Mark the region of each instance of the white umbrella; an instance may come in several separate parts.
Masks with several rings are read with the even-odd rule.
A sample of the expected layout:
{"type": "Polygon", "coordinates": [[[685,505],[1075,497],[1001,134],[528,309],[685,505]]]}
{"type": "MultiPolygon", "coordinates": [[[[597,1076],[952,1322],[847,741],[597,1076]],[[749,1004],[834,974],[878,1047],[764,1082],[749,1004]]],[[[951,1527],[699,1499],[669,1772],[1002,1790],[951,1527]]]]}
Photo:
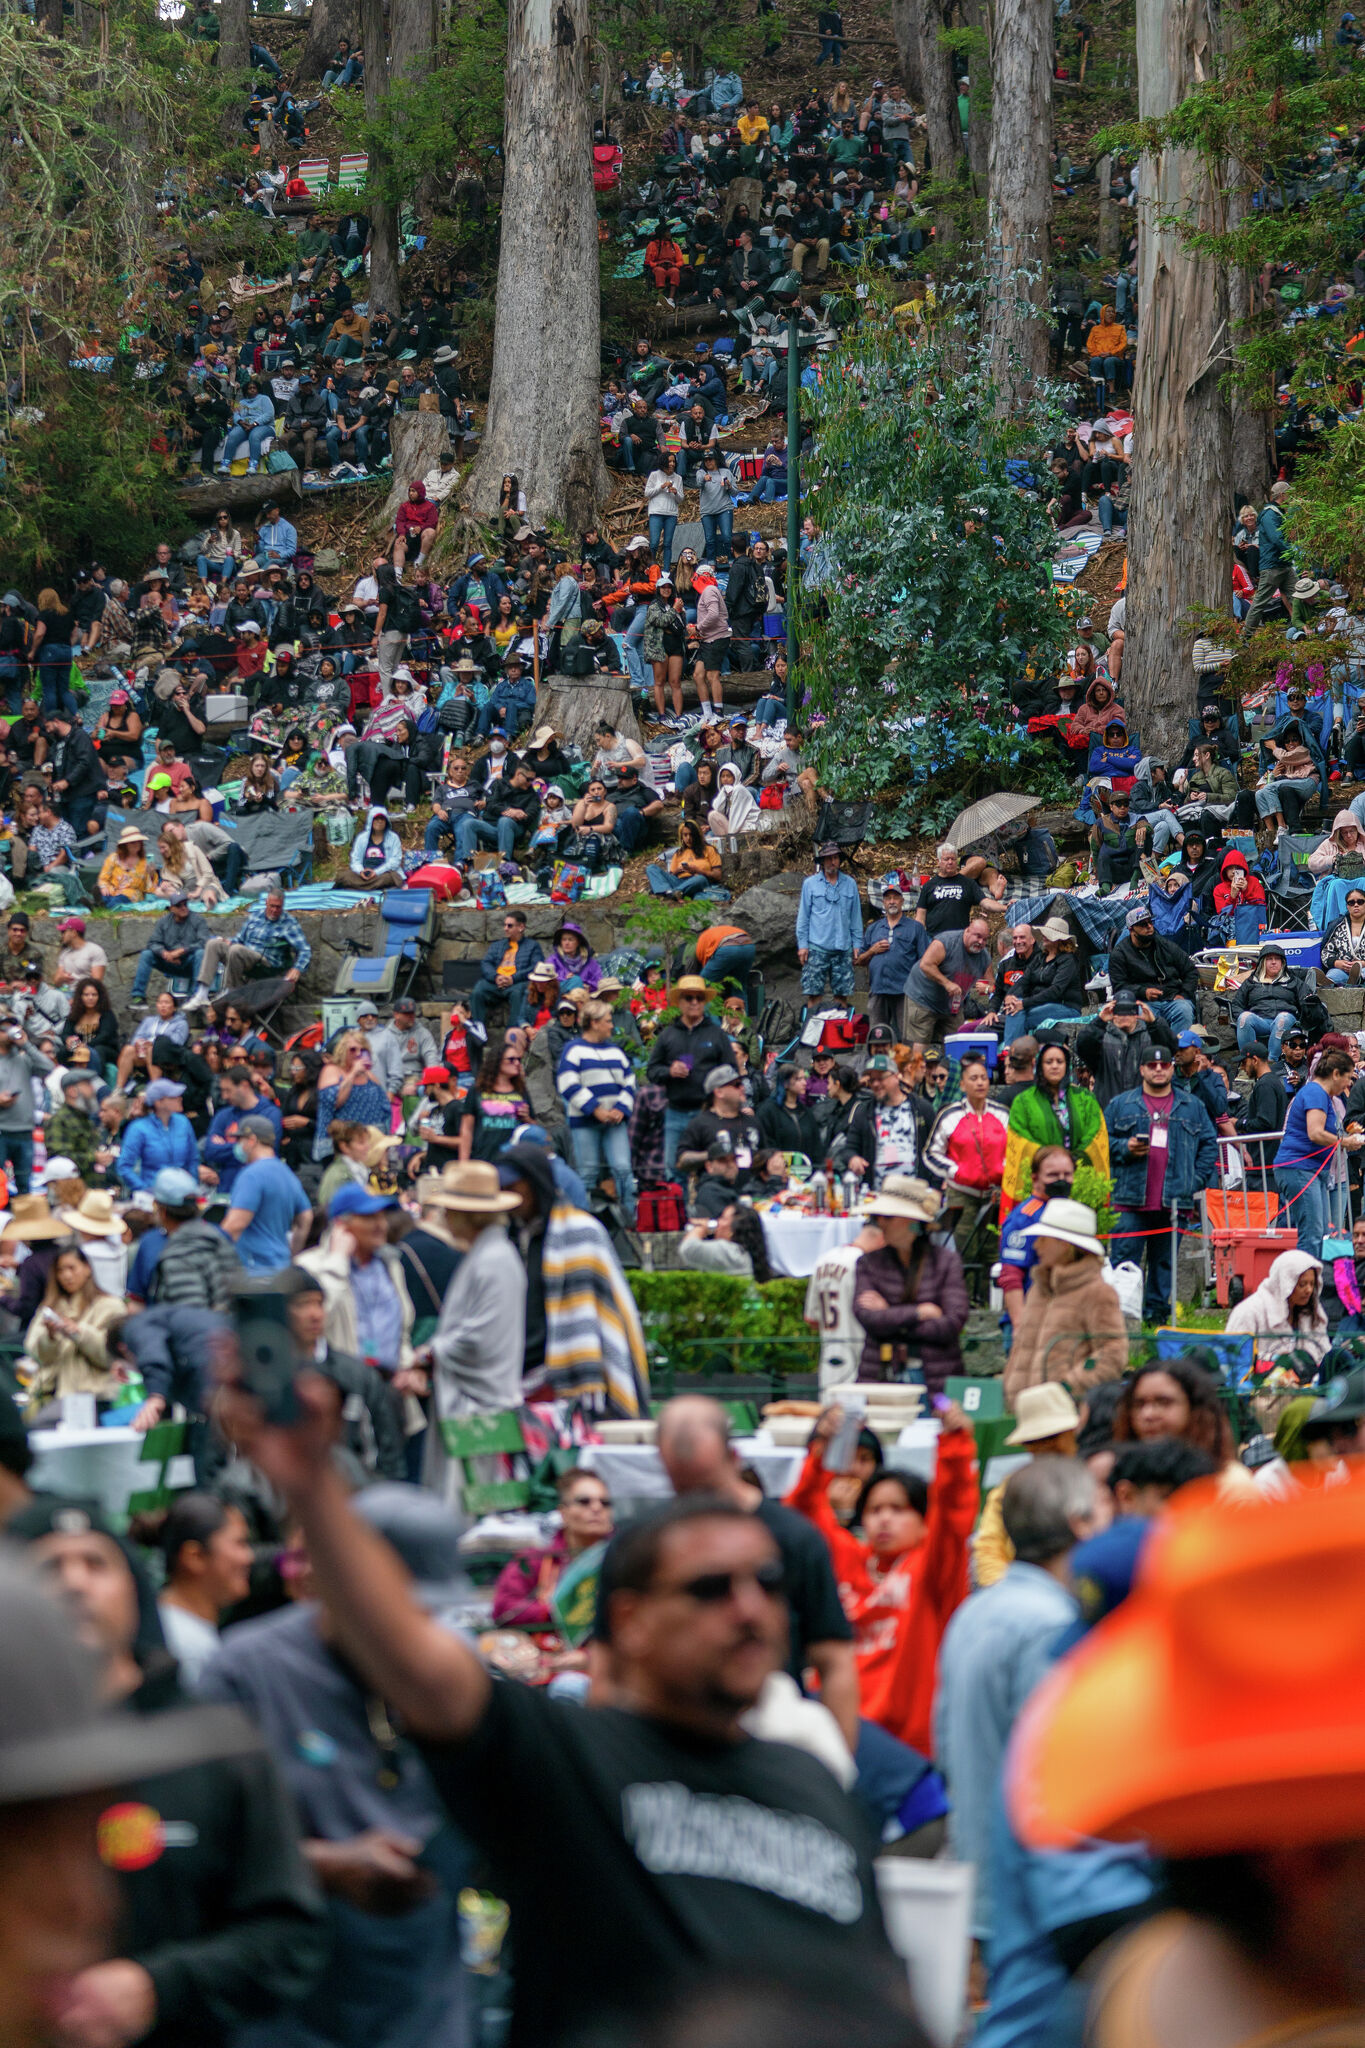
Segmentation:
{"type": "Polygon", "coordinates": [[[998,793],[968,806],[951,825],[946,836],[946,844],[959,848],[970,845],[1024,816],[1042,801],[1038,797],[1024,794],[998,793]]]}

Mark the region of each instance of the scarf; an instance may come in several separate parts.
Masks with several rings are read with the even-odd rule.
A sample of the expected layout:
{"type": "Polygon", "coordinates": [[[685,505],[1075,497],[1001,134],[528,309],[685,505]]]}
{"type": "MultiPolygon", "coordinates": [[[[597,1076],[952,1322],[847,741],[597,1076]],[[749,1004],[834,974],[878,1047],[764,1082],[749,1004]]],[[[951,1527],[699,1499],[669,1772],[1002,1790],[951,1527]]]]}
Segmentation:
{"type": "Polygon", "coordinates": [[[1065,1145],[1078,1165],[1083,1159],[1108,1178],[1109,1170],[1108,1134],[1103,1112],[1093,1095],[1068,1085],[1065,1091],[1065,1114],[1070,1130],[1066,1132],[1045,1093],[1035,1084],[1019,1095],[1011,1105],[1002,1188],[1002,1216],[1031,1193],[1033,1156],[1044,1145],[1065,1145]]]}
{"type": "Polygon", "coordinates": [[[546,1319],[545,1376],[551,1398],[588,1400],[605,1405],[609,1413],[630,1420],[646,1410],[649,1388],[645,1341],[638,1310],[602,1226],[592,1217],[562,1201],[555,1201],[545,1228],[542,1263],[546,1319]]]}

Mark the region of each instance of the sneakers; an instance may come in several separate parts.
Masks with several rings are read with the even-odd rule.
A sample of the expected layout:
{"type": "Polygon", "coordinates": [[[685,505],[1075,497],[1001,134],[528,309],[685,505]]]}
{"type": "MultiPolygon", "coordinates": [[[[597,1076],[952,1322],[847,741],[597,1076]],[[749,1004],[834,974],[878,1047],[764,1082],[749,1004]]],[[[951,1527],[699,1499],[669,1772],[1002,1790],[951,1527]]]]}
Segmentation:
{"type": "MultiPolygon", "coordinates": [[[[204,1011],[210,1008],[210,999],[206,990],[202,987],[196,989],[183,1005],[185,1013],[204,1011]]],[[[140,1006],[146,1007],[145,1003],[140,1006]]]]}

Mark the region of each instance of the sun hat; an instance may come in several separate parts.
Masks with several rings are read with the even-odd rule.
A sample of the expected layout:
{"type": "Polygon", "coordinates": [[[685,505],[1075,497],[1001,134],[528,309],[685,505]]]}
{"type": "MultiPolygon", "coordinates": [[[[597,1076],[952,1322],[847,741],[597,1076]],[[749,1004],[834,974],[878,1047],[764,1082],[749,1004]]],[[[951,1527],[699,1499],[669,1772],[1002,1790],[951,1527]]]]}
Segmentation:
{"type": "Polygon", "coordinates": [[[358,1183],[352,1181],[341,1186],[331,1197],[327,1212],[329,1219],[334,1220],[352,1215],[370,1216],[395,1207],[397,1203],[396,1195],[372,1192],[358,1183]]]}
{"type": "Polygon", "coordinates": [[[1074,943],[1074,934],[1062,918],[1048,918],[1045,923],[1032,927],[1038,937],[1054,943],[1074,943]]]}
{"type": "Polygon", "coordinates": [[[386,1165],[389,1153],[403,1141],[399,1135],[373,1130],[368,1138],[362,1160],[367,1169],[372,1172],[386,1165]]]}
{"type": "Polygon", "coordinates": [[[1284,1500],[1251,1494],[1221,1501],[1215,1479],[1194,1483],[1153,1527],[1129,1599],[1043,1680],[1016,1727],[1007,1792],[1014,1827],[1030,1847],[1071,1847],[1079,1836],[1144,1841],[1157,1855],[1210,1856],[1353,1839],[1365,1831],[1365,1665],[1358,1630],[1350,1625],[1365,1557],[1365,1475],[1350,1464],[1328,1489],[1307,1480],[1284,1500]]]}
{"type": "Polygon", "coordinates": [[[1094,1209],[1083,1203],[1068,1199],[1053,1199],[1046,1203],[1036,1222],[1025,1229],[1023,1235],[1031,1238],[1046,1237],[1070,1244],[1086,1252],[1103,1258],[1104,1246],[1096,1234],[1097,1221],[1094,1209]]]}
{"type": "Polygon", "coordinates": [[[145,834],[132,827],[126,827],[120,834],[117,844],[120,847],[133,844],[140,845],[145,844],[145,834]]]}
{"type": "Polygon", "coordinates": [[[77,1209],[58,1208],[57,1216],[72,1229],[82,1234],[104,1237],[122,1237],[124,1228],[121,1218],[115,1214],[113,1196],[108,1190],[90,1190],[83,1197],[77,1209]]]}
{"type": "Polygon", "coordinates": [[[681,977],[673,983],[673,991],[676,996],[691,995],[704,996],[709,993],[707,983],[701,975],[689,974],[681,977]]]}
{"type": "Polygon", "coordinates": [[[519,1206],[519,1197],[502,1190],[497,1167],[490,1162],[472,1161],[450,1164],[443,1171],[436,1185],[427,1192],[424,1199],[428,1205],[454,1209],[477,1214],[506,1214],[519,1206]]]}
{"type": "Polygon", "coordinates": [[[151,1083],[146,1091],[144,1099],[148,1105],[154,1106],[161,1101],[185,1095],[185,1081],[168,1078],[159,1078],[151,1083]]]}
{"type": "Polygon", "coordinates": [[[868,1216],[886,1215],[932,1224],[938,1220],[941,1202],[936,1191],[925,1181],[915,1176],[889,1173],[881,1187],[865,1205],[868,1216]]]}
{"type": "Polygon", "coordinates": [[[180,1207],[199,1200],[200,1188],[193,1176],[183,1169],[168,1165],[159,1170],[153,1182],[152,1193],[155,1201],[169,1207],[180,1207]]]}
{"type": "Polygon", "coordinates": [[[39,1194],[17,1195],[0,1227],[0,1237],[10,1237],[25,1243],[69,1236],[69,1229],[54,1217],[45,1198],[39,1194]]]}
{"type": "Polygon", "coordinates": [[[547,744],[556,737],[555,728],[548,724],[541,724],[531,735],[527,745],[532,748],[539,748],[547,744]]]}
{"type": "Polygon", "coordinates": [[[839,847],[836,842],[829,840],[821,844],[817,849],[816,855],[817,861],[823,862],[827,858],[841,858],[839,847]]]}
{"type": "Polygon", "coordinates": [[[1079,1413],[1067,1388],[1060,1382],[1045,1381],[1039,1385],[1020,1389],[1015,1400],[1016,1428],[1006,1440],[1007,1446],[1016,1447],[1051,1438],[1080,1427],[1079,1413]]]}
{"type": "Polygon", "coordinates": [[[558,978],[555,968],[547,962],[542,961],[531,969],[527,978],[528,982],[555,982],[558,978]]]}
{"type": "Polygon", "coordinates": [[[1295,600],[1306,601],[1320,594],[1324,586],[1319,582],[1307,576],[1302,576],[1296,579],[1292,593],[1295,600]]]}

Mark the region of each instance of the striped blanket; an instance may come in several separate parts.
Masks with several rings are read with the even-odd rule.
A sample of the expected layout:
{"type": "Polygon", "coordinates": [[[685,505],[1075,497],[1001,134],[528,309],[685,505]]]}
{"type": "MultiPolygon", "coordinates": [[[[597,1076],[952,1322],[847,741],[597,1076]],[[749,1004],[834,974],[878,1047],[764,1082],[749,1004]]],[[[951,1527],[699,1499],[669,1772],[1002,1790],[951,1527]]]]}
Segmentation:
{"type": "Polygon", "coordinates": [[[542,1265],[547,1325],[544,1380],[550,1398],[583,1401],[616,1417],[632,1419],[647,1411],[649,1392],[646,1346],[637,1306],[602,1226],[583,1211],[558,1201],[552,1208],[545,1231],[542,1265]]]}

